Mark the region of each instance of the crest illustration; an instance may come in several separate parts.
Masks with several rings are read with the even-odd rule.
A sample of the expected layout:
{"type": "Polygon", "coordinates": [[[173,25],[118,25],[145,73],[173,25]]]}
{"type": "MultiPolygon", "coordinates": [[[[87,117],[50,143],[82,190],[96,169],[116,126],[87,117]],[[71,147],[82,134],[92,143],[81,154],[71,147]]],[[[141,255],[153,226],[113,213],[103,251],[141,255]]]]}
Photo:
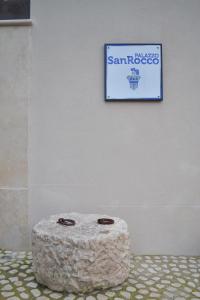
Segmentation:
{"type": "Polygon", "coordinates": [[[130,85],[130,88],[134,90],[138,88],[138,84],[141,77],[139,74],[139,69],[133,68],[131,68],[131,72],[130,73],[127,77],[128,80],[130,85]]]}

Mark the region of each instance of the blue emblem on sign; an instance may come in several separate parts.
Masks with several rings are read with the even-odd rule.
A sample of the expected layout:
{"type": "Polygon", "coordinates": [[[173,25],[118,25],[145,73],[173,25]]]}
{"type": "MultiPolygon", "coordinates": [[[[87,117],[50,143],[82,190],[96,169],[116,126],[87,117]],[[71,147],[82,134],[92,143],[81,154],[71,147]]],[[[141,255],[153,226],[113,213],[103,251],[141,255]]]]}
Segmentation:
{"type": "Polygon", "coordinates": [[[134,90],[138,88],[138,84],[141,77],[140,75],[139,77],[139,69],[133,68],[131,68],[131,74],[127,76],[128,82],[129,80],[130,88],[134,90]]]}

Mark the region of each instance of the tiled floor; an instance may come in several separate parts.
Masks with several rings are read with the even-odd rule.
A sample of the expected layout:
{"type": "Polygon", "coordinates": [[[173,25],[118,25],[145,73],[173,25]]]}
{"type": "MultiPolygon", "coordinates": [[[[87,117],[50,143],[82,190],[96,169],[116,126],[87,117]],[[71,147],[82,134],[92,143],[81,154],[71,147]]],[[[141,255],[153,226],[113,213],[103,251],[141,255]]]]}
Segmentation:
{"type": "Polygon", "coordinates": [[[200,299],[200,257],[170,256],[132,256],[130,276],[127,281],[120,286],[104,291],[97,291],[88,295],[78,295],[54,292],[36,283],[31,267],[32,261],[31,252],[18,252],[4,251],[0,250],[0,300],[7,299],[11,300],[28,299],[46,300],[50,299],[93,300],[101,300],[116,299],[114,300],[126,299],[135,300],[133,299],[155,300],[160,299],[164,300],[168,299],[181,300],[188,299],[192,300],[196,299],[200,299]]]}

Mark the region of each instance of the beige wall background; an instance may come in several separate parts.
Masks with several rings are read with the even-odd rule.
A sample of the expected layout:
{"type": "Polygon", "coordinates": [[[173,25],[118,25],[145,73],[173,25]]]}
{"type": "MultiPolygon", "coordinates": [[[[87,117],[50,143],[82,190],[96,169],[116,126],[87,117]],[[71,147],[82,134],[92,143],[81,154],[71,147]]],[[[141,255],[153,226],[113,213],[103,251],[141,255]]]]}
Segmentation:
{"type": "Polygon", "coordinates": [[[28,103],[30,98],[30,27],[0,26],[0,248],[13,249],[23,249],[28,247],[28,159],[27,155],[28,141],[28,103]]]}
{"type": "MultiPolygon", "coordinates": [[[[32,5],[32,17],[34,22],[31,35],[32,43],[32,61],[31,98],[29,110],[29,140],[28,144],[29,178],[29,199],[20,204],[23,208],[27,206],[30,228],[38,221],[49,214],[74,211],[91,213],[96,212],[122,217],[128,222],[133,252],[143,254],[185,254],[196,255],[200,253],[200,236],[199,232],[200,218],[200,161],[199,157],[200,147],[199,113],[200,47],[200,0],[194,0],[100,0],[58,0],[33,0],[32,5]],[[104,103],[104,66],[103,47],[104,43],[163,43],[164,101],[160,103],[104,103]]],[[[16,238],[21,248],[25,247],[21,236],[16,238]]],[[[20,218],[23,213],[20,209],[20,218]]]]}

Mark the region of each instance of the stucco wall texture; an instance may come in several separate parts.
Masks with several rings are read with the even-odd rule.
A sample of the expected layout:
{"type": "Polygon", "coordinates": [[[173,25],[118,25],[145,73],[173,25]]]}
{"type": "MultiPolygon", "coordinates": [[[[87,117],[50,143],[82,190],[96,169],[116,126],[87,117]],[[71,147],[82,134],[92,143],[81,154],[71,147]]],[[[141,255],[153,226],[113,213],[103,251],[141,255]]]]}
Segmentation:
{"type": "MultiPolygon", "coordinates": [[[[134,254],[175,254],[196,255],[200,253],[200,237],[199,233],[200,219],[200,138],[199,97],[200,63],[198,56],[200,52],[200,0],[194,0],[124,0],[82,0],[33,0],[31,11],[33,21],[32,32],[27,32],[32,41],[31,99],[27,113],[29,126],[28,152],[28,179],[27,216],[30,224],[29,229],[42,218],[50,214],[74,211],[92,213],[104,213],[121,217],[128,222],[134,254]],[[129,102],[105,103],[104,98],[104,66],[103,47],[104,43],[163,43],[163,68],[164,100],[160,103],[129,102]]],[[[8,54],[1,54],[0,61],[7,59],[8,54]]],[[[11,52],[7,35],[4,36],[9,50],[11,52]]],[[[9,75],[12,71],[11,66],[6,71],[9,75]]],[[[21,238],[21,248],[25,247],[21,238]]]]}
{"type": "Polygon", "coordinates": [[[30,97],[30,29],[26,27],[0,27],[0,248],[13,249],[17,250],[28,247],[28,160],[27,156],[28,152],[28,104],[30,97]]]}

